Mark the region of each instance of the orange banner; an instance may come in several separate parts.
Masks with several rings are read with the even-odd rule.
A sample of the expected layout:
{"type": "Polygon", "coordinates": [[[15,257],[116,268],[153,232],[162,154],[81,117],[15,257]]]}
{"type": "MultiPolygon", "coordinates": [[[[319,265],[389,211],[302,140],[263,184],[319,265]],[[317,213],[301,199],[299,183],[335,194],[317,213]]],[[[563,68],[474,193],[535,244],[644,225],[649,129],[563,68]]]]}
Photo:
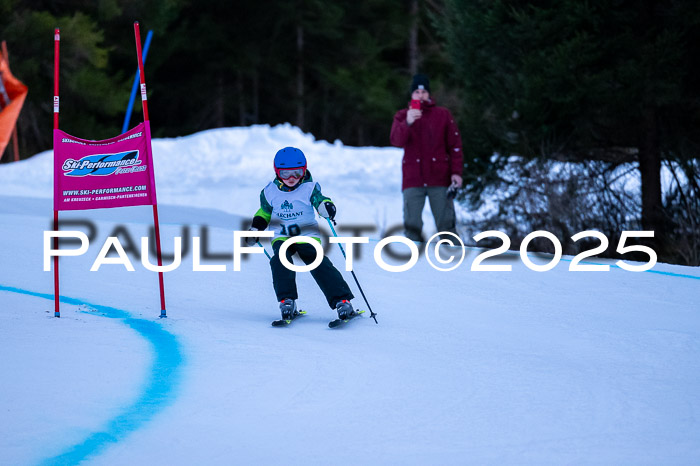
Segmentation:
{"type": "Polygon", "coordinates": [[[0,156],[3,154],[6,147],[9,142],[18,117],[29,89],[21,82],[12,75],[6,58],[0,52],[0,156]]]}

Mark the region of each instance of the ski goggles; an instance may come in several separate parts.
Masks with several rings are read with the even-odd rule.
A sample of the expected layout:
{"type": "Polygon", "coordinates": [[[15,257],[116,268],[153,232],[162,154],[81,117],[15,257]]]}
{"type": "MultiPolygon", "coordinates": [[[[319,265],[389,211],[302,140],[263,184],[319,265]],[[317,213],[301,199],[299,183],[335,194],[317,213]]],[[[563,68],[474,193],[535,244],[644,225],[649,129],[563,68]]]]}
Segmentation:
{"type": "Polygon", "coordinates": [[[293,169],[278,169],[278,176],[284,180],[288,179],[292,177],[301,178],[304,176],[305,170],[304,168],[295,168],[293,169]]]}

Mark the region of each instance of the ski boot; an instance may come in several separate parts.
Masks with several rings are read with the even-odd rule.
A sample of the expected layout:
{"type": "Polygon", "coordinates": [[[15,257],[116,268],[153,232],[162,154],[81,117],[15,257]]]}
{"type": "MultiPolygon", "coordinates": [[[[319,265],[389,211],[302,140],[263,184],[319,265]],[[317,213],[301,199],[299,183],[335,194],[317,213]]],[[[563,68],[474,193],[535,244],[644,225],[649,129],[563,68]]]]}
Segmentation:
{"type": "Polygon", "coordinates": [[[298,313],[296,304],[295,300],[289,299],[290,298],[280,301],[280,309],[283,320],[289,320],[293,318],[298,313]]]}
{"type": "Polygon", "coordinates": [[[336,305],[336,310],[338,314],[338,318],[342,320],[347,319],[352,316],[355,312],[349,300],[340,300],[336,305]]]}

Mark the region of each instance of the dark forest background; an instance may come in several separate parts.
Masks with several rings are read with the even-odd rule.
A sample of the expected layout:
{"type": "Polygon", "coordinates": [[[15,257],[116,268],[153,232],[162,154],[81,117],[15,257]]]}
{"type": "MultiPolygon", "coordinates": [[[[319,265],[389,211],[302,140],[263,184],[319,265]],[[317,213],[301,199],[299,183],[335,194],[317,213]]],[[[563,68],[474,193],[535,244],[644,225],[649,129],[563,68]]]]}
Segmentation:
{"type": "MultiPolygon", "coordinates": [[[[508,192],[495,215],[469,226],[473,231],[494,228],[508,232],[515,246],[527,232],[543,228],[560,236],[568,254],[591,245],[571,243],[570,236],[580,230],[597,229],[610,237],[612,256],[621,230],[655,230],[651,243],[663,261],[700,265],[700,5],[691,0],[554,0],[544,1],[472,0],[273,0],[256,2],[197,0],[0,0],[0,39],[7,41],[13,73],[30,88],[18,125],[21,157],[25,158],[51,147],[53,71],[53,28],[61,28],[61,129],[94,140],[113,136],[120,131],[136,67],[133,21],[140,21],[143,41],[148,30],[155,32],[145,67],[154,137],[180,136],[215,127],[289,122],[321,139],[353,145],[388,146],[392,114],[408,102],[410,75],[422,71],[431,77],[432,96],[457,116],[465,147],[465,188],[458,199],[470,209],[478,209],[485,191],[508,192]],[[630,166],[640,179],[641,191],[634,196],[615,185],[616,176],[630,166]],[[566,163],[566,176],[551,177],[554,163],[566,163]]],[[[138,98],[132,123],[141,119],[138,98]]]]}
{"type": "MultiPolygon", "coordinates": [[[[349,145],[387,145],[392,114],[407,103],[411,75],[419,68],[430,70],[436,90],[445,89],[445,79],[458,80],[451,73],[446,51],[432,20],[445,6],[440,3],[416,1],[284,0],[245,1],[181,0],[96,0],[72,1],[0,0],[0,36],[8,42],[13,72],[31,89],[20,127],[23,153],[28,155],[50,147],[51,103],[53,75],[53,28],[61,28],[61,128],[70,133],[97,138],[108,137],[120,130],[136,67],[133,21],[140,21],[143,42],[149,29],[155,33],[145,67],[154,137],[185,135],[209,128],[290,122],[320,139],[340,140],[349,145]]],[[[452,91],[445,91],[445,98],[453,107],[458,103],[452,91]]]]}

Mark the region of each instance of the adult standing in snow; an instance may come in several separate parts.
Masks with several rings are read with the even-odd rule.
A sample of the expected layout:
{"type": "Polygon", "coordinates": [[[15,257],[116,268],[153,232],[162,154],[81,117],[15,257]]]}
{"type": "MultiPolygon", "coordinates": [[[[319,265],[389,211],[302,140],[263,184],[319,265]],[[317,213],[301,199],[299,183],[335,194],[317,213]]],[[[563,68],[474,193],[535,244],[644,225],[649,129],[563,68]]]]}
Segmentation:
{"type": "Polygon", "coordinates": [[[418,74],[413,77],[411,87],[411,101],[409,108],[400,110],[394,116],[390,137],[391,145],[405,149],[402,164],[402,187],[404,206],[404,225],[406,237],[414,241],[423,241],[422,232],[422,213],[427,196],[433,214],[438,232],[451,232],[456,234],[453,194],[462,184],[463,159],[461,137],[453,117],[448,109],[436,106],[430,95],[430,86],[428,76],[418,74]]]}

